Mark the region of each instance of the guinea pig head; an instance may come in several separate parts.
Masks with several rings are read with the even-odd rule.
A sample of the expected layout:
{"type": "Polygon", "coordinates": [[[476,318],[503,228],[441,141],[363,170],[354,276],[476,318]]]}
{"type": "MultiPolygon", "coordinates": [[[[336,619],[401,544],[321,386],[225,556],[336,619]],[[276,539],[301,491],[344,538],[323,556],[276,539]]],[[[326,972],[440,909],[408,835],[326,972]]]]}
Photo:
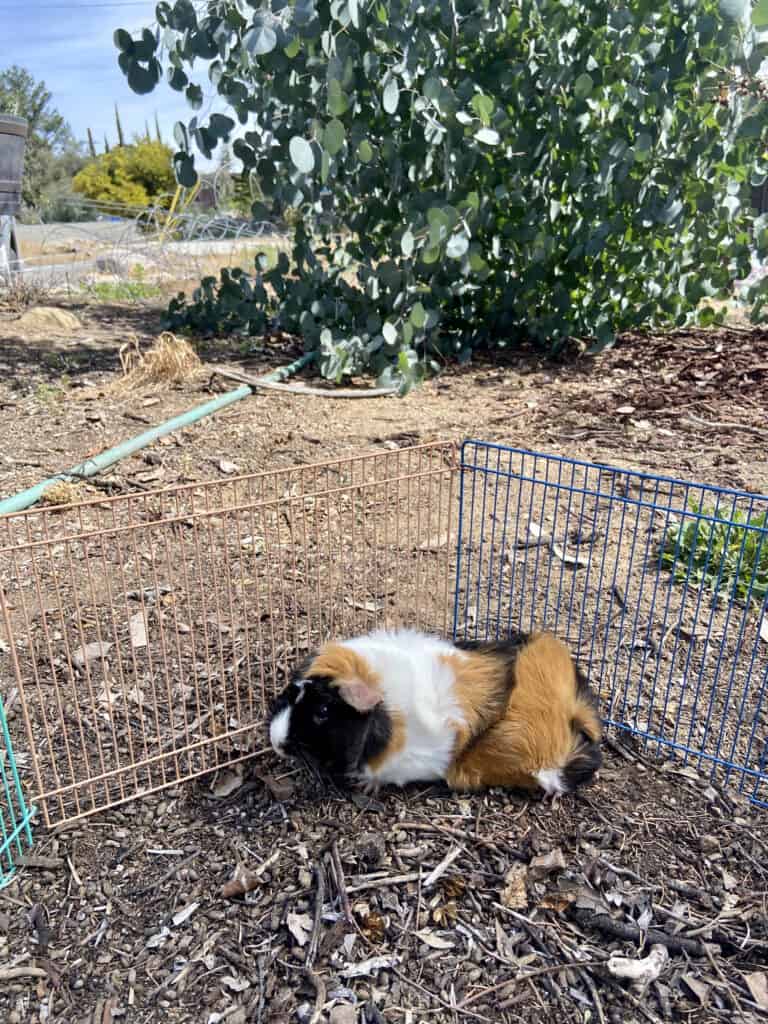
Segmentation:
{"type": "Polygon", "coordinates": [[[271,746],[281,756],[304,756],[330,775],[337,777],[351,776],[386,747],[391,734],[391,722],[383,703],[378,677],[363,656],[340,644],[328,644],[297,672],[279,696],[271,709],[269,729],[271,746]]]}

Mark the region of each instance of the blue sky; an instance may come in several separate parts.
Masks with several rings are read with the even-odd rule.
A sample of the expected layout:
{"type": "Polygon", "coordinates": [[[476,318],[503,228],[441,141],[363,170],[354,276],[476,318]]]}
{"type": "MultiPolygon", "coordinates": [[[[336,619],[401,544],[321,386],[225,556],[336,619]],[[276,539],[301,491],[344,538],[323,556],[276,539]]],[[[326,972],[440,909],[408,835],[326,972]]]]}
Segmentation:
{"type": "MultiPolygon", "coordinates": [[[[44,80],[53,98],[52,103],[67,119],[77,137],[84,140],[90,125],[99,151],[106,133],[111,145],[116,141],[114,105],[117,101],[126,137],[143,131],[146,120],[154,131],[154,116],[156,111],[164,138],[172,144],[172,129],[175,121],[189,118],[194,113],[187,105],[182,94],[174,93],[163,80],[150,95],[140,97],[131,92],[117,64],[117,53],[112,40],[114,30],[119,27],[132,32],[153,24],[155,4],[150,0],[40,0],[0,0],[0,70],[14,63],[25,67],[38,79],[44,80]]],[[[214,105],[210,109],[221,109],[205,73],[194,76],[214,105]]],[[[196,162],[202,168],[206,163],[197,155],[196,162]]],[[[210,105],[207,101],[201,113],[207,112],[210,105]]]]}

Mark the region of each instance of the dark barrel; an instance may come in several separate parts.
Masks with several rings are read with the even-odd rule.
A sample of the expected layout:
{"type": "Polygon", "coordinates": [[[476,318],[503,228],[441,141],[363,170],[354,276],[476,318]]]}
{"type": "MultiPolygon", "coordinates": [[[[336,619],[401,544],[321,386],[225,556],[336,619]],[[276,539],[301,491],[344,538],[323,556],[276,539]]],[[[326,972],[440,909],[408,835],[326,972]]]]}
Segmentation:
{"type": "Polygon", "coordinates": [[[0,216],[15,216],[19,212],[21,205],[21,184],[28,124],[25,119],[0,113],[0,216]]]}

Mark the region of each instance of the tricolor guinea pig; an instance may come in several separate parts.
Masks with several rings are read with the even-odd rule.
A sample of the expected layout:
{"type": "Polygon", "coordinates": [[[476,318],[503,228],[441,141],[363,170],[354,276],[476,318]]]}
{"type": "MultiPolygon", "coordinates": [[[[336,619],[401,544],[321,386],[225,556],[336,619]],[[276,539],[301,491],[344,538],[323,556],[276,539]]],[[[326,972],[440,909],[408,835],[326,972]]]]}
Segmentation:
{"type": "Polygon", "coordinates": [[[471,791],[491,786],[542,789],[551,797],[570,792],[590,780],[601,765],[601,727],[594,696],[566,646],[551,633],[519,634],[509,640],[450,642],[411,630],[381,631],[339,642],[328,642],[302,666],[274,703],[270,713],[269,730],[271,745],[280,756],[303,755],[332,776],[376,790],[380,785],[443,780],[455,790],[471,791]]]}

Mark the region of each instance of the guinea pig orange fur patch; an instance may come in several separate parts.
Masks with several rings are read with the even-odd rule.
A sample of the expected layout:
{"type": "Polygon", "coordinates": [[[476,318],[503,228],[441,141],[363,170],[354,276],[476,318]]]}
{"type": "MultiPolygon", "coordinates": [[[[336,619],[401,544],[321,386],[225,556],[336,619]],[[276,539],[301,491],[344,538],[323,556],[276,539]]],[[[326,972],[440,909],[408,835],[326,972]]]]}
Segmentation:
{"type": "Polygon", "coordinates": [[[307,673],[308,677],[317,676],[327,676],[337,685],[344,681],[358,681],[380,691],[381,689],[379,676],[365,658],[357,652],[342,644],[330,642],[324,645],[312,662],[307,673]]]}
{"type": "Polygon", "coordinates": [[[600,739],[600,721],[588,700],[582,698],[575,667],[567,647],[552,634],[543,633],[535,636],[518,653],[514,667],[514,685],[510,690],[507,708],[498,722],[472,742],[456,759],[447,777],[448,784],[457,789],[474,789],[484,786],[502,785],[529,788],[537,788],[536,771],[562,766],[579,743],[578,733],[583,730],[592,740],[600,739]]]}
{"type": "Polygon", "coordinates": [[[378,772],[388,760],[402,751],[405,747],[407,734],[404,716],[398,710],[391,710],[389,714],[391,729],[390,739],[386,746],[380,753],[369,760],[367,766],[371,772],[378,772]]]}
{"type": "Polygon", "coordinates": [[[485,654],[466,653],[441,655],[439,659],[452,670],[454,694],[464,716],[464,724],[457,725],[456,753],[462,751],[474,738],[494,724],[505,712],[514,679],[510,679],[507,664],[501,659],[485,654]]]}

